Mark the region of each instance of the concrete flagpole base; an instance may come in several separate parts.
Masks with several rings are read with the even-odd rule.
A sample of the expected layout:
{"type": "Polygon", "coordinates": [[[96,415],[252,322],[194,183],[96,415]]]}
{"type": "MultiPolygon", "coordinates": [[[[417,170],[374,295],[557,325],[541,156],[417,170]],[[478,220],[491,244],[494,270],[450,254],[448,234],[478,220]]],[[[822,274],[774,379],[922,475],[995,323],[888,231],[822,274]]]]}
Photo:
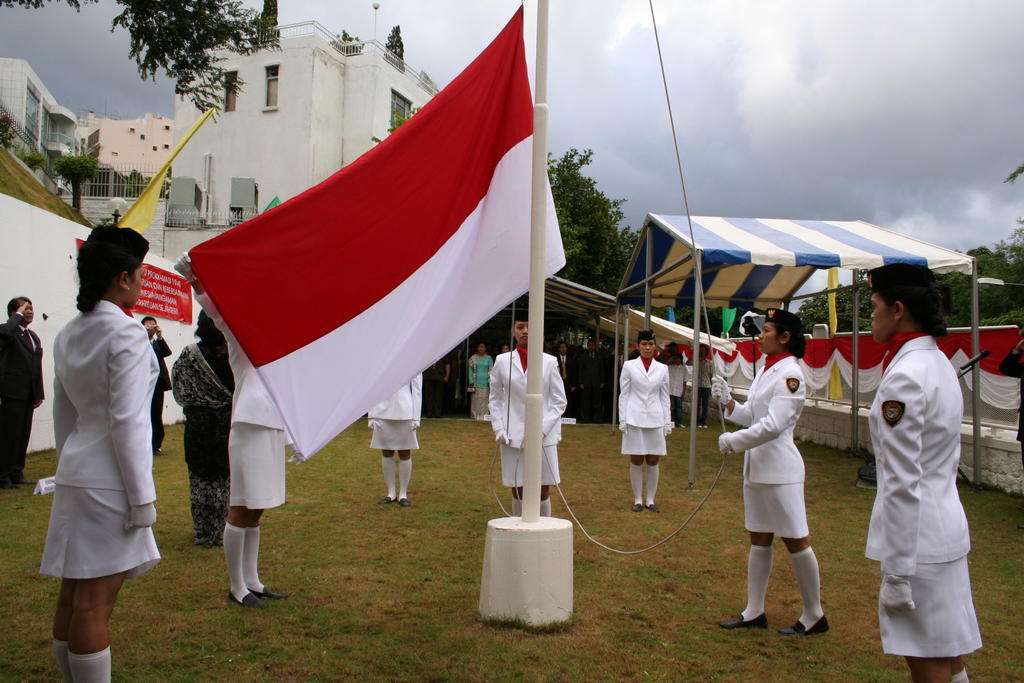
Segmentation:
{"type": "Polygon", "coordinates": [[[573,526],[571,521],[542,516],[538,522],[524,523],[520,517],[490,519],[487,526],[479,608],[480,614],[484,619],[519,620],[531,626],[543,626],[567,621],[572,617],[573,603],[573,526]]]}

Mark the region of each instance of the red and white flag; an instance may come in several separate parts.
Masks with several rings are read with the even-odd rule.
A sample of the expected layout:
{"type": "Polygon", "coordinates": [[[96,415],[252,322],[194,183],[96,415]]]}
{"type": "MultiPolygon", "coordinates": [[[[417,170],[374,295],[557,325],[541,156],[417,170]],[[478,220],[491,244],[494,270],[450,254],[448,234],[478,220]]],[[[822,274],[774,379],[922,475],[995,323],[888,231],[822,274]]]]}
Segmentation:
{"type": "MultiPolygon", "coordinates": [[[[523,12],[521,8],[497,37],[455,80],[387,139],[325,181],[280,206],[190,250],[193,269],[265,383],[298,450],[308,458],[369,409],[466,338],[497,311],[528,290],[533,116],[523,37],[523,12]]],[[[549,190],[545,274],[552,275],[566,263],[549,190]]]]}

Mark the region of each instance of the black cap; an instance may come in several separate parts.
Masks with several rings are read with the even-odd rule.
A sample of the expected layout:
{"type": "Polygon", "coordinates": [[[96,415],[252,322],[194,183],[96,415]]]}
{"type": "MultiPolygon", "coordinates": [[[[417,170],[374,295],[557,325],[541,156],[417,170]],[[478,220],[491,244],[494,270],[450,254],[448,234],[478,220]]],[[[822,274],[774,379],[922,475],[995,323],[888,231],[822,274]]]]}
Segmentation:
{"type": "Polygon", "coordinates": [[[529,322],[529,312],[528,307],[517,307],[514,313],[513,318],[513,322],[529,322]]]}
{"type": "Polygon", "coordinates": [[[85,242],[103,242],[120,246],[137,259],[143,260],[149,248],[149,244],[147,240],[134,230],[129,228],[119,228],[112,226],[101,226],[93,229],[85,242]]]}
{"type": "Polygon", "coordinates": [[[654,341],[654,335],[653,331],[649,330],[642,330],[638,332],[637,339],[638,343],[642,341],[654,341]]]}
{"type": "Polygon", "coordinates": [[[796,334],[801,334],[802,330],[802,320],[796,315],[783,309],[773,308],[768,308],[766,310],[765,323],[769,322],[779,325],[796,334]]]}
{"type": "Polygon", "coordinates": [[[904,263],[895,263],[876,268],[869,271],[868,276],[872,292],[884,291],[896,287],[926,287],[935,282],[935,277],[931,270],[923,266],[904,263]]]}

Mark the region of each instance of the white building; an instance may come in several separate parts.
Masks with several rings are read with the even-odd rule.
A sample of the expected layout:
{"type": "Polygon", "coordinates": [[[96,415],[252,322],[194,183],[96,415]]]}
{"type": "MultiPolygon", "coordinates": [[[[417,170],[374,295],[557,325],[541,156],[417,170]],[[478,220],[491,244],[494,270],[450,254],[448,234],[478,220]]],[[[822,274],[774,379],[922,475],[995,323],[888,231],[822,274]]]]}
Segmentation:
{"type": "Polygon", "coordinates": [[[59,104],[26,60],[13,58],[0,58],[0,114],[11,118],[22,145],[47,156],[47,169],[53,160],[62,156],[78,154],[78,147],[75,131],[77,118],[71,110],[59,104]]]}
{"type": "Polygon", "coordinates": [[[101,164],[119,169],[155,172],[169,156],[173,143],[174,120],[158,114],[146,113],[144,117],[124,120],[97,117],[90,111],[87,116],[78,121],[77,136],[82,142],[82,153],[96,157],[101,164]]]}
{"type": "MultiPolygon", "coordinates": [[[[245,56],[222,53],[224,69],[244,83],[241,93],[226,98],[223,110],[200,129],[175,160],[168,208],[165,253],[169,256],[196,243],[199,236],[173,238],[174,228],[220,228],[238,223],[263,210],[276,196],[282,203],[326,179],[386,137],[395,123],[426,103],[438,90],[431,80],[404,63],[377,41],[343,42],[314,21],[279,27],[280,48],[245,56]]],[[[201,114],[192,103],[179,99],[175,112],[175,132],[180,137],[201,114]]]]}

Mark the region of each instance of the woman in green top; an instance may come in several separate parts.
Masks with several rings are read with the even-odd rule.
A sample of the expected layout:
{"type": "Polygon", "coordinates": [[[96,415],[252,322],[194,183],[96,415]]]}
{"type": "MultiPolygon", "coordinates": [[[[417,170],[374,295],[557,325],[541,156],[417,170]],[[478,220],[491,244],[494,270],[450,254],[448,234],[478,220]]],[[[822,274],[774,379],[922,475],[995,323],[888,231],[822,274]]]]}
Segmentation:
{"type": "Polygon", "coordinates": [[[477,419],[483,419],[488,413],[489,381],[489,373],[493,363],[493,359],[487,353],[486,343],[478,343],[476,354],[468,359],[469,372],[468,377],[471,396],[471,416],[477,419]]]}

